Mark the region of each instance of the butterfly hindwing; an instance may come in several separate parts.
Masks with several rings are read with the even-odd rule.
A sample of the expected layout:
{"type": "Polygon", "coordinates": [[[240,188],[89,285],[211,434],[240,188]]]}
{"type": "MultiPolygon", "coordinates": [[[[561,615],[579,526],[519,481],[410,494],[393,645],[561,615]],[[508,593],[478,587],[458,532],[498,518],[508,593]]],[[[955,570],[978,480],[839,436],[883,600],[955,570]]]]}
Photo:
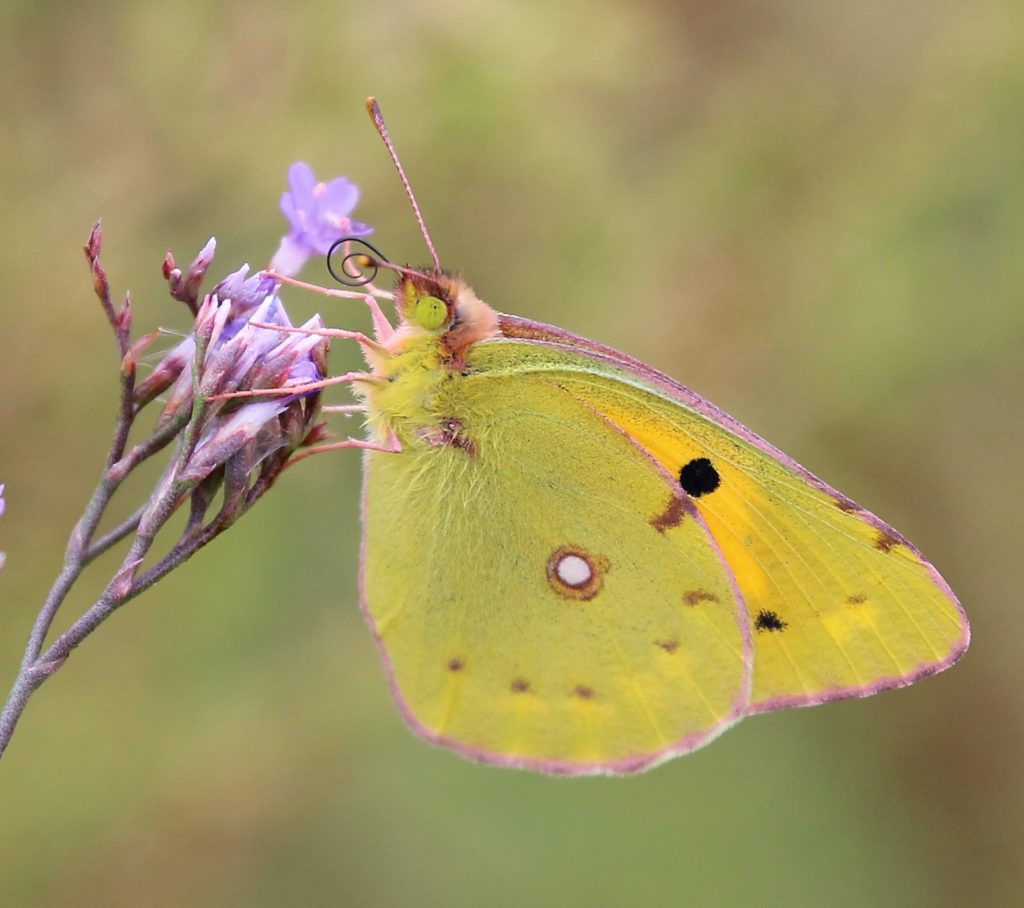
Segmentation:
{"type": "Polygon", "coordinates": [[[471,368],[432,406],[445,416],[435,428],[407,439],[402,454],[369,453],[364,495],[364,604],[392,675],[393,688],[409,721],[422,734],[482,759],[569,773],[636,770],[704,743],[739,717],[748,704],[750,677],[750,631],[731,573],[705,523],[661,466],[627,433],[543,373],[507,375],[502,363],[488,364],[488,350],[501,352],[498,344],[480,344],[471,368]]]}

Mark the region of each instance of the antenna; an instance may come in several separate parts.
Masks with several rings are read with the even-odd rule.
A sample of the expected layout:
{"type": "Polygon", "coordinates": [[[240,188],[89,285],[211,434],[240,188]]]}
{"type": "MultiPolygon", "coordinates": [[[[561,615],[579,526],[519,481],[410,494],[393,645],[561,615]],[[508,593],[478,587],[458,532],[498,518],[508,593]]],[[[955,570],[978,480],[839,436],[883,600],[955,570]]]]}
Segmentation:
{"type": "Polygon", "coordinates": [[[371,96],[366,99],[365,104],[368,113],[377,131],[385,145],[397,170],[406,193],[412,207],[426,245],[431,255],[436,271],[441,272],[440,262],[411,187],[393,144],[386,126],[376,98],[371,96]]]}

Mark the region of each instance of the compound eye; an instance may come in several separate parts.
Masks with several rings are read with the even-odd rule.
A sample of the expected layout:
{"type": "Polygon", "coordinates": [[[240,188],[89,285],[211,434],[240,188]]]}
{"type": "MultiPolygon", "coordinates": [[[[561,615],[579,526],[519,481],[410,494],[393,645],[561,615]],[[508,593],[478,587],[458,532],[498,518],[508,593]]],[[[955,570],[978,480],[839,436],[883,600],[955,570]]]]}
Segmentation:
{"type": "Polygon", "coordinates": [[[412,320],[426,330],[436,330],[442,327],[448,320],[448,308],[445,302],[436,296],[425,296],[417,299],[413,307],[412,320]]]}

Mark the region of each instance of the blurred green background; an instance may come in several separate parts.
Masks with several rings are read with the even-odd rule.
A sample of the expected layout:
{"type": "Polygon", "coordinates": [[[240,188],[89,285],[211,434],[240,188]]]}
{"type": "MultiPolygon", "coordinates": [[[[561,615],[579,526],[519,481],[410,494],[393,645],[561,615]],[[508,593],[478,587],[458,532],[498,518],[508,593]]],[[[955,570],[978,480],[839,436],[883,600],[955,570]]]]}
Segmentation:
{"type": "MultiPolygon", "coordinates": [[[[306,462],[226,536],[114,618],[33,699],[0,770],[0,900],[5,905],[889,905],[1016,904],[1024,879],[1020,588],[1024,358],[1024,8],[1013,0],[976,2],[611,2],[145,3],[38,4],[6,1],[0,9],[4,308],[0,339],[0,474],[9,499],[0,534],[9,561],[0,582],[0,669],[7,689],[30,625],[105,456],[116,393],[116,359],[79,250],[95,218],[105,218],[105,263],[116,293],[132,289],[139,328],[187,329],[184,308],[168,300],[158,269],[168,246],[186,262],[212,233],[220,239],[213,275],[268,259],[285,224],[276,210],[289,162],[304,158],[325,178],[344,172],[364,190],[359,211],[391,258],[423,262],[426,257],[394,173],[361,108],[365,94],[378,94],[443,259],[496,308],[553,322],[641,357],[693,387],[906,533],[942,569],[972,618],[975,644],[958,667],[912,688],[871,699],[753,718],[704,750],[637,778],[561,780],[475,765],[413,739],[399,718],[357,607],[359,457],[347,452],[306,462]]],[[[367,327],[362,308],[290,293],[293,317],[320,310],[334,326],[367,327]]],[[[104,559],[67,606],[86,606],[115,562],[104,559]]],[[[339,371],[358,359],[342,344],[332,354],[339,371]]]]}

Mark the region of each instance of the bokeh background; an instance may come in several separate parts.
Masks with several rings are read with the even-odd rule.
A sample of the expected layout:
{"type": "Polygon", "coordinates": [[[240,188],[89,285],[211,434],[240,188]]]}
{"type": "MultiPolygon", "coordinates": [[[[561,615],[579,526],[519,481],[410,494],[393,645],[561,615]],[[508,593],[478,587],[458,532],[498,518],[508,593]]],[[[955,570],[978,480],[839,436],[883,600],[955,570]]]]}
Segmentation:
{"type": "MultiPolygon", "coordinates": [[[[364,189],[359,211],[391,258],[425,261],[414,221],[361,102],[378,94],[442,255],[496,308],[554,322],[637,355],[692,386],[906,533],[941,568],[971,615],[976,642],[954,671],[879,698],[753,718],[704,750],[637,778],[561,780],[478,766],[414,740],[400,721],[357,607],[358,457],[343,452],[296,468],[238,527],[105,625],[35,697],[0,768],[0,902],[6,905],[891,905],[1015,904],[1024,878],[1021,566],[1024,355],[1024,10],[1016,0],[869,2],[611,2],[143,3],[39,4],[9,0],[0,7],[3,318],[0,322],[0,474],[9,499],[0,534],[9,561],[0,581],[0,670],[7,688],[33,618],[104,458],[117,389],[115,354],[79,250],[95,218],[105,218],[105,264],[116,292],[132,289],[139,327],[187,331],[184,308],[167,299],[158,268],[168,246],[186,262],[212,233],[220,239],[213,275],[268,259],[285,224],[276,210],[289,162],[304,158],[324,177],[345,173],[364,189]]],[[[290,293],[293,316],[321,310],[333,326],[367,327],[362,308],[290,293]]],[[[115,563],[104,559],[67,606],[85,607],[115,563]]],[[[332,353],[339,371],[358,360],[343,344],[332,353]]]]}

